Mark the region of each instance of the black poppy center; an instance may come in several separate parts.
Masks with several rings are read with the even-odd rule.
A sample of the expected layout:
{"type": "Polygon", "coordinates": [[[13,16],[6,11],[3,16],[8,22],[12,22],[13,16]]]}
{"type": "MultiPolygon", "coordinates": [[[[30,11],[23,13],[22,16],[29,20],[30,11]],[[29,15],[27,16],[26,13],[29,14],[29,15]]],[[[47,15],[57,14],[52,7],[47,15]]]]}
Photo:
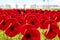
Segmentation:
{"type": "Polygon", "coordinates": [[[12,26],[11,24],[10,29],[13,30],[14,28],[13,24],[12,26]]]}
{"type": "Polygon", "coordinates": [[[34,21],[31,21],[31,24],[34,25],[35,24],[34,21]]]}
{"type": "Polygon", "coordinates": [[[33,12],[32,10],[31,15],[33,12]]]}
{"type": "Polygon", "coordinates": [[[5,25],[5,21],[4,22],[3,20],[2,25],[5,25]]]}
{"type": "Polygon", "coordinates": [[[20,10],[17,10],[19,14],[21,13],[20,10]]]}
{"type": "Polygon", "coordinates": [[[50,31],[51,33],[52,29],[51,27],[49,31],[50,31]]]}
{"type": "Polygon", "coordinates": [[[23,10],[21,11],[24,13],[27,11],[23,10]]]}
{"type": "Polygon", "coordinates": [[[23,23],[19,21],[20,25],[21,24],[23,23]]]}
{"type": "Polygon", "coordinates": [[[44,15],[44,11],[40,11],[43,13],[44,15]]]}
{"type": "Polygon", "coordinates": [[[28,32],[25,36],[27,39],[31,38],[31,36],[28,32]]]}

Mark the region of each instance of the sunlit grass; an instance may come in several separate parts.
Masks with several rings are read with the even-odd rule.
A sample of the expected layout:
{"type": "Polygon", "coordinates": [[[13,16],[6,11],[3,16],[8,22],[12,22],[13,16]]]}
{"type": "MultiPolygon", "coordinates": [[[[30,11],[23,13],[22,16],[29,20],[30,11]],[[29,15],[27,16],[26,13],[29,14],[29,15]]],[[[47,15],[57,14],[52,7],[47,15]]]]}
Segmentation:
{"type": "Polygon", "coordinates": [[[12,38],[7,36],[8,35],[5,35],[3,31],[0,30],[0,40],[20,40],[22,35],[20,34],[17,35],[13,37],[12,38]]]}

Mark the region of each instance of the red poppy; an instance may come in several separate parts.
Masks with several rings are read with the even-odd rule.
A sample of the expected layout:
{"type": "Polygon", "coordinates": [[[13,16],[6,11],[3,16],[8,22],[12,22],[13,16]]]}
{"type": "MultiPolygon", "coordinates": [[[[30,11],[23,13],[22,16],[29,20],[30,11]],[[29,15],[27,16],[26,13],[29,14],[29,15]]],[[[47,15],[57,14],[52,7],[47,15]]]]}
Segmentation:
{"type": "Polygon", "coordinates": [[[21,33],[24,34],[26,30],[27,29],[31,29],[29,28],[36,29],[35,26],[34,26],[30,24],[25,24],[21,26],[21,33]]]}
{"type": "Polygon", "coordinates": [[[47,32],[49,33],[45,32],[45,34],[44,34],[46,38],[50,39],[54,39],[52,38],[56,37],[57,34],[53,31],[51,32],[47,32]]]}
{"type": "Polygon", "coordinates": [[[7,16],[13,18],[18,15],[18,11],[14,9],[8,9],[10,10],[6,10],[7,14],[7,16]]]}
{"type": "Polygon", "coordinates": [[[43,15],[44,15],[44,11],[42,10],[38,10],[35,14],[36,17],[39,18],[43,15]]]}
{"type": "Polygon", "coordinates": [[[60,12],[58,11],[56,11],[52,18],[58,22],[60,21],[60,12]]]}
{"type": "Polygon", "coordinates": [[[0,22],[3,20],[7,20],[8,19],[8,15],[7,17],[4,13],[3,15],[0,15],[0,22]]]}
{"type": "Polygon", "coordinates": [[[5,30],[7,27],[7,23],[6,23],[9,18],[5,15],[1,15],[0,18],[0,30],[5,30]]]}
{"type": "Polygon", "coordinates": [[[15,18],[17,19],[19,24],[22,25],[26,24],[26,21],[24,17],[22,16],[16,16],[15,18]]]}
{"type": "Polygon", "coordinates": [[[43,29],[47,29],[48,28],[49,20],[47,20],[44,22],[43,20],[42,25],[39,26],[43,29]]]}
{"type": "Polygon", "coordinates": [[[2,22],[0,24],[0,30],[5,30],[7,27],[6,20],[2,20],[2,22]]]}
{"type": "Polygon", "coordinates": [[[46,21],[50,19],[45,15],[41,15],[38,19],[40,23],[40,28],[45,29],[48,27],[44,26],[47,24],[46,21]],[[45,23],[46,23],[46,24],[45,24],[45,23]]]}
{"type": "Polygon", "coordinates": [[[28,28],[25,32],[21,40],[40,40],[40,32],[38,30],[34,29],[32,29],[28,28]]]}
{"type": "Polygon", "coordinates": [[[53,26],[52,29],[59,29],[56,21],[54,20],[50,20],[50,24],[53,26]]]}
{"type": "Polygon", "coordinates": [[[9,19],[7,23],[8,26],[6,30],[5,29],[5,34],[10,37],[14,37],[15,35],[19,34],[21,30],[20,31],[21,27],[20,29],[21,26],[17,21],[16,19],[9,19]]]}
{"type": "Polygon", "coordinates": [[[10,37],[14,37],[16,35],[20,33],[20,26],[22,26],[17,23],[14,24],[11,24],[9,28],[5,30],[5,34],[10,37]]]}
{"type": "Polygon", "coordinates": [[[59,11],[52,11],[50,15],[50,19],[54,20],[58,22],[60,21],[60,17],[59,17],[60,15],[59,11]],[[59,15],[58,16],[58,14],[59,14],[59,15]]]}
{"type": "Polygon", "coordinates": [[[6,14],[5,10],[1,9],[0,11],[0,15],[2,15],[6,14]]]}
{"type": "Polygon", "coordinates": [[[49,19],[50,17],[51,11],[47,10],[45,10],[44,14],[45,12],[44,16],[45,14],[49,19]]]}
{"type": "Polygon", "coordinates": [[[57,25],[57,22],[53,20],[50,20],[50,23],[48,25],[48,29],[45,33],[45,35],[44,33],[45,37],[51,39],[55,37],[56,36],[59,29],[57,25]],[[57,32],[56,33],[56,31],[57,31],[57,32]]]}
{"type": "Polygon", "coordinates": [[[39,23],[38,19],[35,15],[31,14],[32,15],[27,15],[26,18],[27,24],[32,24],[30,25],[36,26],[36,28],[40,26],[39,23]]]}

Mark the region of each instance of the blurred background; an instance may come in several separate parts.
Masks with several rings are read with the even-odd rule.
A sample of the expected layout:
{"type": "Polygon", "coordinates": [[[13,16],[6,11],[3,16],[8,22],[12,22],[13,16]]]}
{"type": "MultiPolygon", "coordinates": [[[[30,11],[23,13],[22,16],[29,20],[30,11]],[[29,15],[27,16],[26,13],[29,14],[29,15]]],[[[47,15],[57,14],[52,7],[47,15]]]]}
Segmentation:
{"type": "Polygon", "coordinates": [[[48,8],[46,7],[51,8],[60,8],[60,0],[0,0],[0,8],[48,8]],[[48,5],[49,5],[49,6],[48,7],[48,5]]]}

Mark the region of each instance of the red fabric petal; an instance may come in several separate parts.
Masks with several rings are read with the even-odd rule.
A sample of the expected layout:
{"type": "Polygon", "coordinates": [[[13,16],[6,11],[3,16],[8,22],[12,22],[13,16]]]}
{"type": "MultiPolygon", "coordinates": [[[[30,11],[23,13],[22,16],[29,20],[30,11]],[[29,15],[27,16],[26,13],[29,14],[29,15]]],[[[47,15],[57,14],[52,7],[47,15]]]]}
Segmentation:
{"type": "Polygon", "coordinates": [[[24,37],[20,40],[40,40],[40,34],[38,30],[34,29],[27,29],[27,30],[23,36],[24,37]]]}
{"type": "Polygon", "coordinates": [[[32,24],[30,25],[36,26],[37,29],[40,25],[39,26],[39,21],[36,16],[31,14],[32,15],[27,15],[26,18],[27,24],[32,24]]]}

